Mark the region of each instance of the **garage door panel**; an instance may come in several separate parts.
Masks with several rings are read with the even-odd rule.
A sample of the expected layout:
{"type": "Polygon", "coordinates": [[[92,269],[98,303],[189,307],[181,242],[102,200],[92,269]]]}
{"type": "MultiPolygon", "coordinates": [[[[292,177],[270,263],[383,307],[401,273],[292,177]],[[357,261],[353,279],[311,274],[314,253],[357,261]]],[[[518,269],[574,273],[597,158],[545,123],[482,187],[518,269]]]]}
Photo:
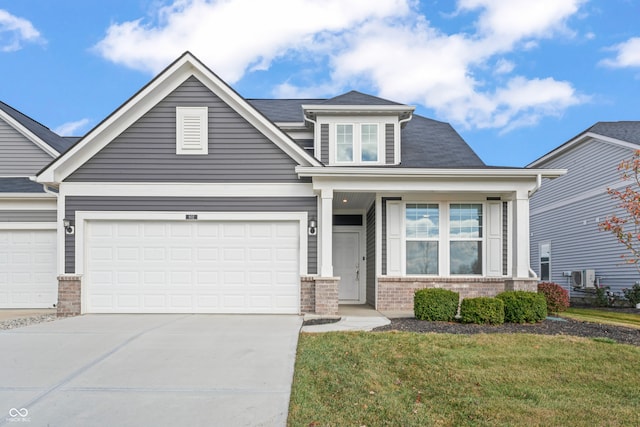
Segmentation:
{"type": "Polygon", "coordinates": [[[298,256],[299,226],[297,222],[169,221],[89,221],[86,245],[86,290],[88,294],[86,312],[194,312],[249,313],[297,313],[299,309],[299,260],[298,256]],[[109,271],[126,273],[111,286],[107,283],[109,271]],[[109,227],[113,230],[114,239],[103,239],[95,235],[105,236],[109,227]],[[94,298],[97,294],[111,294],[112,299],[94,298]],[[108,248],[118,256],[109,260],[108,248]],[[99,234],[92,231],[93,225],[99,225],[99,234]]]}
{"type": "Polygon", "coordinates": [[[0,230],[0,308],[38,308],[53,307],[57,300],[56,257],[56,230],[0,230]]]}

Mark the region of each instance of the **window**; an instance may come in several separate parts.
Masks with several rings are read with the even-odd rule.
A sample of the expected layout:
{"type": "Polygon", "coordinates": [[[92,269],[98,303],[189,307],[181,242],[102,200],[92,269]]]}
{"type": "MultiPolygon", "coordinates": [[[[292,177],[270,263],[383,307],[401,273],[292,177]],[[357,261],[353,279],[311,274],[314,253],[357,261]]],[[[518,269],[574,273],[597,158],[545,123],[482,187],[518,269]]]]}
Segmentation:
{"type": "Polygon", "coordinates": [[[539,248],[540,266],[540,280],[545,281],[550,280],[550,242],[545,242],[540,244],[539,248]]]}
{"type": "Polygon", "coordinates": [[[438,274],[439,258],[439,206],[436,204],[407,204],[405,216],[406,256],[406,274],[438,274]]]}
{"type": "Polygon", "coordinates": [[[335,161],[338,163],[353,163],[357,164],[364,163],[378,163],[380,159],[380,137],[378,129],[378,124],[336,124],[335,131],[335,161]]]}
{"type": "Polygon", "coordinates": [[[338,124],[336,127],[336,146],[337,150],[336,155],[336,160],[340,162],[353,162],[353,125],[349,124],[338,124]]]}
{"type": "Polygon", "coordinates": [[[208,154],[208,107],[176,107],[176,154],[199,155],[208,154]]]}
{"type": "Polygon", "coordinates": [[[373,124],[363,124],[361,128],[361,158],[362,162],[378,162],[378,129],[377,125],[373,124]]]}
{"type": "Polygon", "coordinates": [[[483,272],[482,260],[483,236],[483,209],[482,204],[451,204],[449,215],[450,274],[455,275],[465,275],[470,274],[481,275],[483,272]]]}

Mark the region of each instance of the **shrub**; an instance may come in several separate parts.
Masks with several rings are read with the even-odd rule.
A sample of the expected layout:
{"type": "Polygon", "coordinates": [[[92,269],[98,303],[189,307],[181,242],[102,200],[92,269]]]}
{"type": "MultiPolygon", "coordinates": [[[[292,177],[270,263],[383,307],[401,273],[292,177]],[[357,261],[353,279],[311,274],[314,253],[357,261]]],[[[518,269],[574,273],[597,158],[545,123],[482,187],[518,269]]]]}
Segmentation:
{"type": "Polygon", "coordinates": [[[599,307],[607,307],[611,306],[613,302],[613,298],[610,293],[610,287],[605,285],[599,285],[595,284],[595,294],[593,302],[593,305],[599,307]]]}
{"type": "Polygon", "coordinates": [[[495,296],[504,302],[505,321],[513,323],[532,323],[541,321],[545,319],[547,315],[547,310],[546,301],[544,295],[532,292],[524,291],[506,291],[495,296]]]}
{"type": "Polygon", "coordinates": [[[504,304],[502,300],[495,298],[479,297],[477,298],[466,298],[462,300],[460,307],[460,313],[462,323],[491,324],[500,324],[504,323],[504,304]]]}
{"type": "Polygon", "coordinates": [[[546,302],[548,311],[554,313],[565,311],[570,305],[568,292],[559,285],[552,282],[542,282],[538,284],[538,293],[544,295],[546,302]]]}
{"type": "Polygon", "coordinates": [[[630,289],[623,289],[623,292],[626,299],[634,306],[640,303],[640,284],[636,284],[630,289]]]}
{"type": "Polygon", "coordinates": [[[435,321],[452,321],[454,318],[458,309],[459,297],[458,293],[449,290],[436,288],[416,290],[414,297],[414,314],[417,319],[435,321]]]}

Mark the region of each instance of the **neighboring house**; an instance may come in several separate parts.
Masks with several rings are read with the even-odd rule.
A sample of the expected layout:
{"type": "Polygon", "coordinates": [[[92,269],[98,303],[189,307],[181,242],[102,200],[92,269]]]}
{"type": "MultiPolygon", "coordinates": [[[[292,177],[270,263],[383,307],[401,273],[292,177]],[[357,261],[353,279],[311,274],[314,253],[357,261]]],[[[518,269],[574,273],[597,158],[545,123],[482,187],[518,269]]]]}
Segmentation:
{"type": "Polygon", "coordinates": [[[594,287],[594,280],[611,287],[614,292],[630,287],[640,279],[640,275],[635,266],[624,263],[620,256],[628,252],[611,233],[600,231],[598,224],[608,216],[621,211],[607,192],[608,188],[622,189],[629,183],[621,180],[617,167],[622,160],[630,158],[635,150],[640,149],[640,121],[599,122],[557,148],[527,166],[531,168],[568,168],[567,175],[551,182],[546,182],[531,200],[531,264],[541,280],[551,280],[570,290],[573,296],[581,296],[584,287],[594,287]]]}
{"type": "Polygon", "coordinates": [[[59,136],[40,124],[4,103],[0,102],[0,308],[34,308],[53,307],[58,299],[56,273],[56,196],[45,192],[42,185],[34,182],[29,179],[71,145],[70,141],[59,136]]]}
{"type": "Polygon", "coordinates": [[[412,310],[414,290],[425,287],[444,287],[458,291],[464,296],[493,295],[506,289],[535,289],[536,281],[529,268],[529,197],[540,179],[561,176],[565,171],[487,167],[449,125],[415,115],[413,107],[355,92],[324,100],[246,100],[187,52],[38,175],[37,181],[58,190],[58,267],[60,274],[59,314],[133,312],[278,313],[337,313],[338,303],[369,304],[381,310],[412,310]]]}

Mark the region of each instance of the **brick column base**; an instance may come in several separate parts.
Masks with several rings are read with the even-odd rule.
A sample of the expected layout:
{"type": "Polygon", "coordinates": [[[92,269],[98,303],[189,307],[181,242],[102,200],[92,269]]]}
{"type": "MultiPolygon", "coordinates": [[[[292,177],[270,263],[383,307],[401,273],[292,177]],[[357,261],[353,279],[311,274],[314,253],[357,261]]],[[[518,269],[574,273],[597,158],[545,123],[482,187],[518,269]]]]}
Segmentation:
{"type": "Polygon", "coordinates": [[[60,275],[58,278],[58,292],[57,317],[67,317],[76,316],[81,314],[81,275],[60,275]]]}
{"type": "Polygon", "coordinates": [[[341,278],[335,277],[317,277],[315,280],[315,313],[322,315],[338,315],[338,285],[341,278]]]}

